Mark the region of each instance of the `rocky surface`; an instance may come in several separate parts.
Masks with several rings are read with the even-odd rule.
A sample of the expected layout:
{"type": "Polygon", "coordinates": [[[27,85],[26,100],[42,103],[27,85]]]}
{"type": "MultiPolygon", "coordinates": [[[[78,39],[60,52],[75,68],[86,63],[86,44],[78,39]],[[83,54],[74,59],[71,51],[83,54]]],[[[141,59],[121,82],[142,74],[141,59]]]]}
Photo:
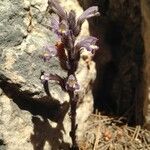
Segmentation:
{"type": "MultiPolygon", "coordinates": [[[[46,44],[55,42],[55,36],[47,27],[49,23],[49,9],[47,4],[47,0],[26,0],[22,1],[14,0],[6,0],[0,2],[0,31],[1,29],[0,38],[0,117],[0,149],[17,150],[33,150],[31,149],[38,150],[42,149],[46,150],[50,149],[55,150],[62,148],[67,150],[70,143],[69,130],[70,132],[70,119],[68,114],[69,110],[69,98],[68,94],[64,92],[58,84],[54,82],[49,82],[49,88],[51,96],[47,96],[39,79],[42,70],[48,71],[51,73],[56,73],[62,77],[66,77],[66,72],[61,70],[59,62],[56,58],[52,58],[49,63],[44,63],[40,57],[42,53],[42,47],[46,44]]],[[[91,92],[91,86],[96,74],[95,69],[95,65],[88,53],[82,53],[79,67],[76,73],[78,80],[81,85],[81,88],[79,104],[77,112],[77,122],[80,122],[78,130],[78,138],[84,130],[86,120],[93,110],[93,98],[91,92]]],[[[83,11],[76,1],[75,9],[79,8],[80,12],[83,11]]],[[[84,30],[82,34],[88,34],[88,30],[84,30]]],[[[83,29],[88,29],[87,24],[85,24],[83,29]]],[[[65,0],[63,4],[67,4],[65,0]]],[[[68,8],[70,6],[64,5],[68,8]]]]}
{"type": "Polygon", "coordinates": [[[149,64],[150,58],[150,49],[149,45],[150,41],[150,1],[148,0],[145,0],[141,1],[141,8],[143,20],[142,28],[143,34],[144,44],[145,48],[144,59],[144,75],[145,87],[144,85],[145,93],[144,110],[145,124],[144,126],[150,130],[150,62],[149,64]]]}

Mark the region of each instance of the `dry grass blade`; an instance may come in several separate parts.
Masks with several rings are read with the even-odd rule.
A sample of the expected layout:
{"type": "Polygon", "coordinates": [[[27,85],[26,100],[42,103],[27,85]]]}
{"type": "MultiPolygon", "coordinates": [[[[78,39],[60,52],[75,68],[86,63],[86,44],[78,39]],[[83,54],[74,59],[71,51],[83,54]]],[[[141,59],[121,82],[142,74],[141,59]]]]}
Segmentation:
{"type": "Polygon", "coordinates": [[[117,125],[117,121],[119,120],[108,116],[103,116],[96,112],[96,114],[92,114],[90,118],[89,118],[87,130],[86,130],[84,138],[81,140],[84,140],[80,143],[84,143],[84,145],[85,149],[80,149],[83,150],[130,150],[128,149],[134,150],[138,150],[136,149],[143,150],[150,150],[150,144],[149,142],[150,132],[141,128],[141,126],[131,127],[127,125],[123,125],[123,122],[121,126],[120,124],[120,119],[119,121],[119,125],[117,125]]]}
{"type": "MultiPolygon", "coordinates": [[[[97,128],[97,132],[95,141],[94,145],[93,150],[96,150],[96,148],[98,144],[100,136],[100,127],[101,125],[99,121],[99,123],[97,128]]],[[[99,118],[100,121],[100,119],[100,114],[98,114],[99,118]]]]}

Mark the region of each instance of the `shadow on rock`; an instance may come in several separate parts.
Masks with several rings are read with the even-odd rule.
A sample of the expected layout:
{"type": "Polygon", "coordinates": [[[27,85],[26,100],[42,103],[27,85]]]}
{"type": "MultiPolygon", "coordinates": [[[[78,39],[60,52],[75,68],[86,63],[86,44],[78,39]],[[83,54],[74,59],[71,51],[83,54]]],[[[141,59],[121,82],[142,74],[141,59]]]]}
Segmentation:
{"type": "Polygon", "coordinates": [[[48,142],[51,147],[51,150],[55,150],[60,149],[65,150],[69,149],[69,143],[65,143],[63,139],[63,134],[65,134],[65,132],[63,124],[64,118],[69,108],[69,103],[65,102],[61,104],[58,100],[54,99],[53,99],[51,95],[47,96],[49,95],[39,98],[33,98],[33,96],[39,94],[37,93],[32,93],[29,91],[20,91],[20,87],[18,84],[10,83],[6,80],[4,81],[0,81],[0,86],[5,94],[7,96],[12,99],[14,103],[16,103],[18,107],[22,110],[24,110],[28,111],[33,115],[32,120],[34,127],[34,133],[30,136],[32,145],[33,143],[34,150],[43,150],[44,148],[45,143],[48,142]],[[50,125],[49,121],[52,121],[55,126],[50,125]],[[37,115],[39,116],[37,118],[36,114],[37,115]]]}
{"type": "Polygon", "coordinates": [[[50,145],[51,149],[52,150],[61,150],[59,149],[65,150],[69,149],[69,144],[64,142],[63,137],[64,131],[62,122],[58,122],[56,126],[57,127],[53,127],[49,124],[48,119],[44,118],[34,117],[32,117],[32,121],[34,125],[34,133],[33,135],[32,133],[30,138],[33,145],[34,150],[43,150],[46,142],[50,145]]]}
{"type": "Polygon", "coordinates": [[[17,104],[17,105],[20,109],[29,111],[32,115],[39,115],[43,117],[43,118],[47,118],[51,120],[51,121],[58,122],[64,118],[64,117],[67,112],[69,108],[69,103],[67,102],[65,102],[61,104],[60,103],[58,100],[54,99],[50,96],[46,96],[39,98],[34,98],[32,97],[36,94],[37,96],[37,93],[32,93],[29,91],[20,91],[20,87],[19,85],[7,82],[1,82],[1,84],[0,86],[6,95],[13,100],[13,102],[17,104]]]}

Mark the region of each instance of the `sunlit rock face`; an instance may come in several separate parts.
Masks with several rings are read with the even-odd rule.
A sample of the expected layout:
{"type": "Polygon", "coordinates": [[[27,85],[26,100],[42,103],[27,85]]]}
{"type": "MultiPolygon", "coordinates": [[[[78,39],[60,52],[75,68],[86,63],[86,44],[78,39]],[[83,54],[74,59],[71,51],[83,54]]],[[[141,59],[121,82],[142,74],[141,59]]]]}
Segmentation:
{"type": "MultiPolygon", "coordinates": [[[[67,93],[63,91],[57,83],[53,82],[49,82],[49,90],[51,94],[51,97],[47,96],[41,83],[40,79],[41,71],[45,70],[51,73],[56,73],[62,77],[66,77],[68,73],[61,69],[58,59],[52,58],[49,63],[44,63],[41,58],[42,51],[42,47],[48,43],[54,43],[56,39],[54,35],[47,27],[50,22],[50,15],[47,0],[26,0],[22,1],[14,0],[6,0],[1,2],[0,3],[0,80],[0,149],[17,150],[38,150],[42,149],[47,150],[68,149],[71,140],[69,135],[70,127],[69,106],[69,97],[67,93]]],[[[96,75],[95,64],[91,59],[90,53],[83,53],[80,59],[80,62],[76,74],[82,90],[80,91],[79,98],[79,102],[77,112],[77,122],[80,123],[78,127],[78,133],[79,139],[85,128],[85,124],[88,117],[93,112],[93,98],[91,88],[96,75]]],[[[76,10],[82,12],[82,9],[77,2],[72,6],[76,10]]],[[[82,35],[88,35],[88,27],[86,24],[82,35]]],[[[61,3],[69,10],[70,3],[68,4],[65,0],[61,3]]]]}
{"type": "Polygon", "coordinates": [[[143,20],[142,23],[142,27],[144,43],[145,48],[144,55],[144,71],[145,87],[144,86],[145,93],[144,110],[145,123],[145,127],[149,129],[150,131],[150,45],[149,47],[150,41],[150,1],[148,0],[144,0],[142,1],[141,2],[141,8],[143,20]]]}
{"type": "Polygon", "coordinates": [[[90,6],[94,5],[98,5],[101,13],[100,17],[89,20],[90,27],[89,27],[91,34],[97,36],[100,40],[100,50],[96,55],[95,59],[97,68],[97,78],[95,84],[94,94],[95,98],[95,107],[108,113],[127,117],[130,123],[142,124],[143,120],[143,103],[144,99],[143,88],[143,64],[144,44],[142,36],[141,26],[142,22],[141,11],[140,0],[135,0],[131,1],[125,0],[81,0],[80,3],[83,7],[85,9],[90,6]]]}

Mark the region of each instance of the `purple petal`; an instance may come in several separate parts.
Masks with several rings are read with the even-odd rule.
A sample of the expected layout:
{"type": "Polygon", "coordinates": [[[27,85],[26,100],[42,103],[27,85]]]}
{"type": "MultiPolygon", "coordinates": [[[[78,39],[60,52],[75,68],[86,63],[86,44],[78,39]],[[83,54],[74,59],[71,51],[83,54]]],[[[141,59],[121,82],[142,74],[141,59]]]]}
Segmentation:
{"type": "Polygon", "coordinates": [[[64,20],[62,20],[59,25],[59,30],[57,31],[61,34],[63,34],[67,35],[67,34],[69,30],[69,28],[67,22],[64,20]]]}
{"type": "Polygon", "coordinates": [[[53,80],[59,82],[61,85],[63,83],[64,79],[59,76],[60,75],[46,73],[44,72],[43,71],[40,78],[42,83],[48,82],[49,80],[53,80]]]}
{"type": "Polygon", "coordinates": [[[93,49],[89,46],[91,45],[85,45],[81,47],[84,48],[88,51],[91,52],[92,52],[93,49]]]}
{"type": "Polygon", "coordinates": [[[49,0],[49,3],[52,7],[53,11],[61,17],[61,19],[67,20],[67,15],[65,11],[63,9],[59,4],[58,0],[49,0]]]}
{"type": "Polygon", "coordinates": [[[76,80],[74,75],[70,74],[72,75],[69,75],[68,80],[75,81],[76,80]]]}
{"type": "Polygon", "coordinates": [[[52,31],[57,32],[59,28],[59,17],[56,15],[52,15],[51,18],[51,22],[50,26],[52,29],[52,31]]]}
{"type": "Polygon", "coordinates": [[[85,37],[83,40],[79,41],[83,44],[88,44],[92,45],[93,44],[97,44],[95,43],[99,40],[95,37],[91,36],[89,36],[85,37]]]}
{"type": "Polygon", "coordinates": [[[66,89],[67,90],[72,91],[79,90],[80,87],[74,75],[70,75],[68,78],[67,82],[66,83],[66,87],[65,85],[66,89]]]}
{"type": "Polygon", "coordinates": [[[52,57],[57,55],[57,50],[56,46],[52,45],[47,45],[45,48],[45,50],[49,52],[52,57]]]}
{"type": "Polygon", "coordinates": [[[81,25],[85,20],[86,19],[96,16],[99,16],[100,14],[98,11],[98,7],[97,6],[93,6],[84,11],[80,17],[78,18],[77,23],[77,24],[81,25]]]}
{"type": "Polygon", "coordinates": [[[77,26],[76,18],[76,14],[74,10],[71,10],[69,13],[68,17],[68,21],[69,27],[72,31],[75,37],[77,37],[79,35],[80,31],[80,30],[77,26]]]}
{"type": "Polygon", "coordinates": [[[75,85],[75,90],[79,90],[80,88],[80,86],[77,82],[75,85]]]}
{"type": "Polygon", "coordinates": [[[52,45],[48,45],[44,46],[43,50],[44,48],[44,53],[43,57],[45,61],[49,61],[51,57],[53,57],[57,56],[57,50],[56,46],[52,45]]]}
{"type": "Polygon", "coordinates": [[[51,15],[51,22],[50,26],[53,32],[57,34],[56,35],[60,36],[60,38],[63,34],[66,35],[68,34],[69,28],[68,23],[64,20],[63,19],[60,23],[59,18],[57,15],[53,15],[52,17],[51,15]]]}
{"type": "Polygon", "coordinates": [[[85,37],[82,41],[81,39],[75,46],[75,48],[78,52],[82,47],[86,47],[84,48],[89,49],[90,52],[90,45],[95,45],[98,40],[97,38],[91,36],[87,36],[89,37],[85,37]]]}
{"type": "Polygon", "coordinates": [[[45,73],[42,73],[40,78],[42,83],[44,84],[45,82],[49,81],[49,74],[48,74],[44,72],[45,73]]]}

